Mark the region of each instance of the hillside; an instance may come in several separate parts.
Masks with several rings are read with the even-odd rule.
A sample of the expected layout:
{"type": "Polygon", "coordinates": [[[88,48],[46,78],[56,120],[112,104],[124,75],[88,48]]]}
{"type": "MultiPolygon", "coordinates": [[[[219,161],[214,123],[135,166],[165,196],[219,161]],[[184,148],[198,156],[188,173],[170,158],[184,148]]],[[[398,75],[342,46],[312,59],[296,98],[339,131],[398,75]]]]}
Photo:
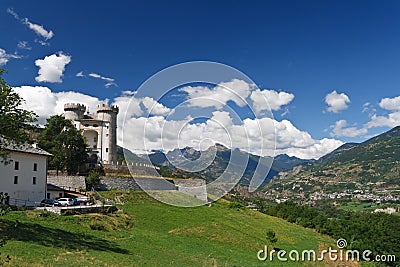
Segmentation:
{"type": "MultiPolygon", "coordinates": [[[[275,246],[288,251],[292,249],[302,250],[307,249],[321,250],[335,243],[332,239],[318,234],[313,231],[249,209],[230,208],[228,201],[221,200],[211,205],[193,208],[183,208],[166,205],[156,201],[143,192],[131,191],[129,192],[106,192],[107,197],[112,198],[116,195],[126,204],[118,206],[124,211],[110,216],[105,216],[100,214],[68,216],[51,215],[38,212],[12,212],[0,218],[0,227],[2,236],[8,236],[8,242],[0,251],[2,255],[9,254],[11,258],[11,266],[164,266],[257,266],[264,265],[257,260],[257,253],[266,243],[265,234],[267,230],[275,230],[278,240],[275,246]]],[[[310,262],[300,263],[274,261],[272,266],[309,266],[310,262]]],[[[316,262],[314,266],[327,266],[327,262],[316,262]]]]}
{"type": "Polygon", "coordinates": [[[321,158],[313,164],[304,165],[302,171],[299,173],[294,172],[293,176],[278,177],[269,185],[264,188],[267,191],[277,187],[279,192],[287,191],[287,193],[294,193],[308,195],[317,192],[333,193],[334,192],[345,192],[349,193],[355,190],[360,190],[370,192],[380,195],[390,195],[390,191],[394,192],[400,188],[400,125],[384,133],[358,144],[354,143],[345,144],[337,149],[321,158]]]}

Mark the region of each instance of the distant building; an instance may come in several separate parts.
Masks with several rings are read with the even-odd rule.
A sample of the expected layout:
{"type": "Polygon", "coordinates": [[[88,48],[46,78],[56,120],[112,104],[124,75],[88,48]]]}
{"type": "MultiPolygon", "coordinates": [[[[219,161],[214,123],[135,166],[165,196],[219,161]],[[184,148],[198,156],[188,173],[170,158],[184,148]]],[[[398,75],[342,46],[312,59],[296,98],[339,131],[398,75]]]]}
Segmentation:
{"type": "Polygon", "coordinates": [[[10,196],[10,205],[27,206],[34,206],[39,204],[46,196],[47,172],[47,159],[51,154],[37,147],[27,144],[18,146],[6,141],[2,141],[5,149],[9,151],[9,164],[0,163],[0,191],[6,193],[10,196]]]}
{"type": "Polygon", "coordinates": [[[64,105],[64,117],[72,121],[78,130],[82,130],[82,133],[91,149],[90,155],[91,161],[100,162],[104,164],[117,165],[117,116],[120,109],[116,106],[111,106],[104,104],[97,105],[96,114],[89,114],[86,110],[86,106],[79,104],[69,103],[64,105]]]}

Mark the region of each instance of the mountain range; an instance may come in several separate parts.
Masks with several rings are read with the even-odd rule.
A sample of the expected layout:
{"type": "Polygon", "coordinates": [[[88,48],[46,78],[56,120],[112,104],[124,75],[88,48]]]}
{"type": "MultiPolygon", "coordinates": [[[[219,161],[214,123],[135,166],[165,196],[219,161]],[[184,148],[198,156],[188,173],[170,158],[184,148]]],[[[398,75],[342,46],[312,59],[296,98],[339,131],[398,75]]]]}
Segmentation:
{"type": "Polygon", "coordinates": [[[292,171],[282,172],[273,179],[272,183],[266,186],[264,190],[268,190],[277,185],[285,183],[287,188],[291,188],[294,190],[301,188],[303,192],[315,192],[319,191],[330,192],[336,192],[346,189],[383,190],[399,188],[400,182],[400,125],[386,132],[361,143],[349,143],[345,144],[311,164],[303,164],[292,171]]]}

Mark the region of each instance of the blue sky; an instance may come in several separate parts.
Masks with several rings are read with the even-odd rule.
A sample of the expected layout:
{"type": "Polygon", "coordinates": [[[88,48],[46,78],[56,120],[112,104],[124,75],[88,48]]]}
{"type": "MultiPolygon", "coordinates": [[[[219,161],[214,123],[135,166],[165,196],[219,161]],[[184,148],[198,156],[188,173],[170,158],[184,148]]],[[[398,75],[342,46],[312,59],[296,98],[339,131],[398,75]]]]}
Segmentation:
{"type": "MultiPolygon", "coordinates": [[[[52,114],[59,111],[59,107],[47,110],[42,107],[47,105],[37,100],[45,93],[55,105],[71,95],[72,101],[87,94],[89,104],[107,99],[109,103],[119,104],[145,81],[160,70],[179,63],[197,60],[206,60],[224,63],[241,71],[250,77],[260,89],[290,94],[294,98],[286,97],[273,113],[276,121],[281,124],[282,140],[287,140],[291,134],[291,140],[278,151],[304,157],[317,157],[342,142],[363,141],[369,137],[400,124],[400,75],[400,2],[396,1],[126,1],[113,2],[67,1],[4,1],[0,3],[0,28],[3,36],[0,41],[0,64],[9,71],[4,78],[27,98],[28,106],[44,116],[45,112],[52,114]],[[40,65],[53,64],[52,59],[61,61],[63,66],[59,76],[49,78],[47,73],[39,75],[40,65]],[[296,137],[309,134],[305,137],[307,145],[299,145],[303,152],[296,154],[296,137]],[[331,107],[326,100],[327,94],[331,94],[331,107]],[[328,146],[321,142],[324,138],[330,140],[328,146]],[[322,149],[316,151],[316,146],[326,146],[322,149]],[[50,57],[41,63],[36,61],[50,57]]],[[[161,103],[166,108],[173,108],[166,100],[161,103]]],[[[140,112],[136,110],[136,116],[141,117],[140,112]]]]}

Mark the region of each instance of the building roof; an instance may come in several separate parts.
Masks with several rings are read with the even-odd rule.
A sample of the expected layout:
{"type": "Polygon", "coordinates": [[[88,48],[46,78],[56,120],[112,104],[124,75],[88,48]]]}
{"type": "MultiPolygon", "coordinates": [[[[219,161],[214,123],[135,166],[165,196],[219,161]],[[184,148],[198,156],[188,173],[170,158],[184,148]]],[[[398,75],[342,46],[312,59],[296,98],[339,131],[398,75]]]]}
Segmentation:
{"type": "Polygon", "coordinates": [[[21,144],[19,145],[12,141],[1,136],[0,137],[0,147],[3,149],[11,151],[26,153],[42,155],[47,156],[53,156],[53,155],[46,151],[40,148],[33,145],[27,143],[21,144]]]}
{"type": "Polygon", "coordinates": [[[47,190],[56,191],[64,191],[66,190],[62,188],[53,184],[47,184],[47,190]]]}

